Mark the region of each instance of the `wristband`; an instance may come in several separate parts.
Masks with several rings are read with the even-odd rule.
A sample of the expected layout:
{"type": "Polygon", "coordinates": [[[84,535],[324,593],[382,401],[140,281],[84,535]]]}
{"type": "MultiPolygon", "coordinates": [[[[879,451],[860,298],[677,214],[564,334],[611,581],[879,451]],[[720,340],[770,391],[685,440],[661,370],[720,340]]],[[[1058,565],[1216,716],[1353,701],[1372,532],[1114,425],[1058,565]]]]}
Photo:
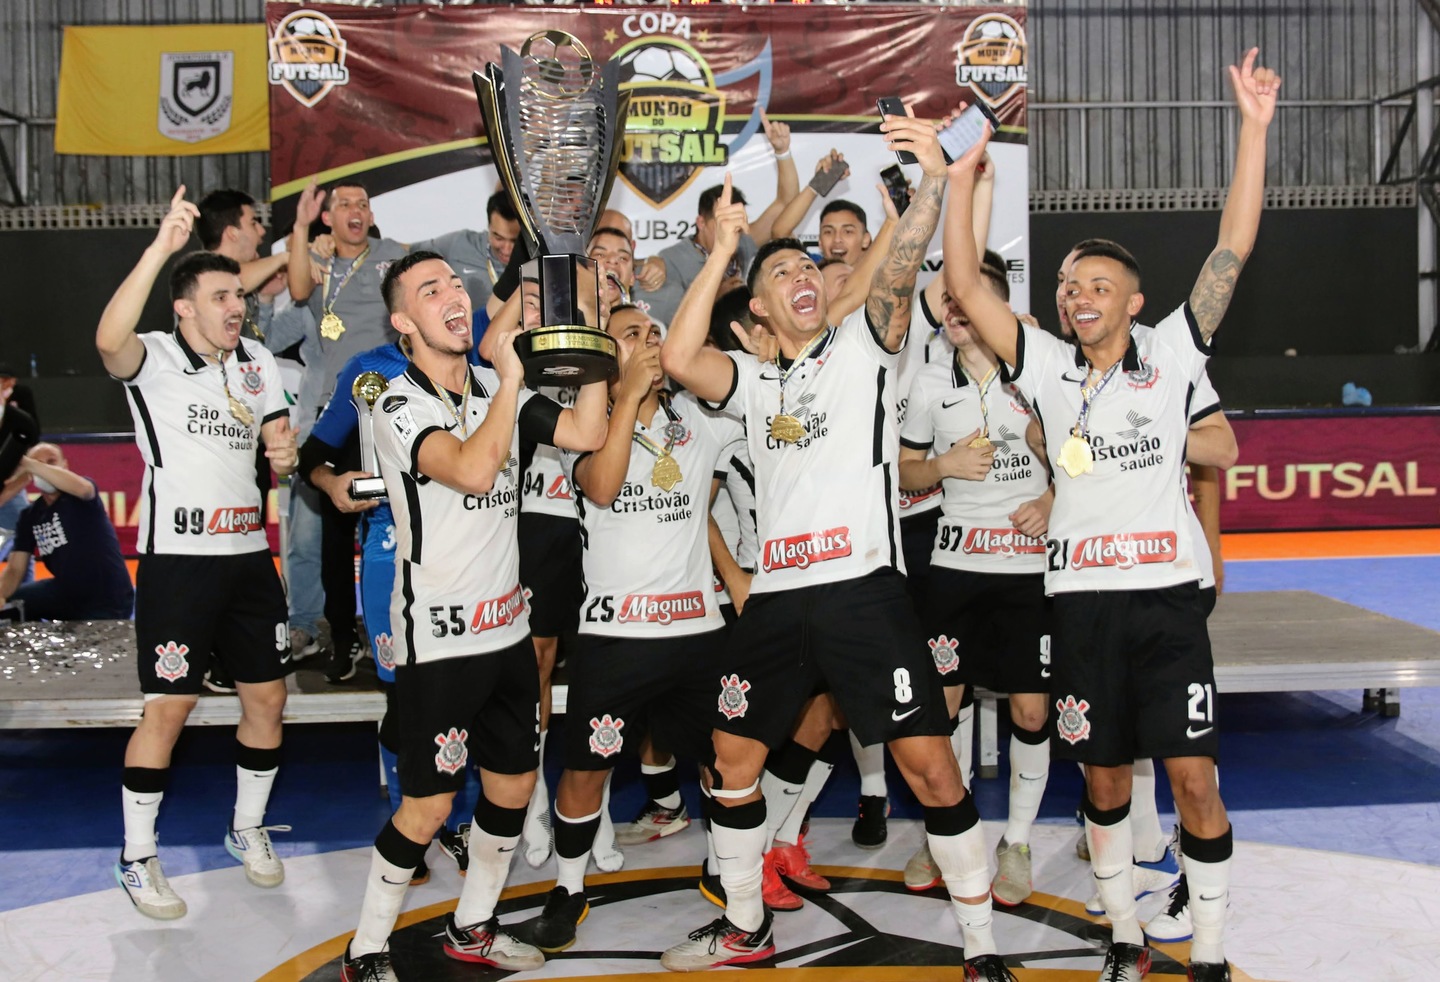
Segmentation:
{"type": "Polygon", "coordinates": [[[790,149],[783,152],[774,154],[774,159],[778,161],[791,158],[792,155],[790,149]]]}

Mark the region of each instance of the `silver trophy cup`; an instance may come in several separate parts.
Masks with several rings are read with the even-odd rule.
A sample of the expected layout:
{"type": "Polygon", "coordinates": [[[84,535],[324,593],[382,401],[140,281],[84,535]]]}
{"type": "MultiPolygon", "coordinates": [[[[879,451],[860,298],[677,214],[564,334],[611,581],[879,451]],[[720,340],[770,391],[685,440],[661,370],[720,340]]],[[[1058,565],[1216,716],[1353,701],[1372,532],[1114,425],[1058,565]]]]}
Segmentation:
{"type": "Polygon", "coordinates": [[[388,381],[379,372],[367,371],[357,377],[352,386],[352,397],[359,420],[358,431],[362,469],[375,476],[352,479],[349,491],[350,497],[355,500],[373,500],[387,497],[386,487],[379,473],[379,466],[374,441],[373,410],[375,404],[388,387],[388,381]]]}
{"type": "Polygon", "coordinates": [[[599,281],[595,264],[583,255],[616,173],[630,94],[619,92],[619,65],[613,62],[598,67],[578,37],[551,29],[529,37],[518,54],[502,46],[500,66],[492,63],[473,77],[493,157],[502,182],[514,204],[534,259],[522,268],[523,332],[514,342],[530,384],[580,384],[607,379],[616,371],[616,344],[602,329],[599,281]]]}

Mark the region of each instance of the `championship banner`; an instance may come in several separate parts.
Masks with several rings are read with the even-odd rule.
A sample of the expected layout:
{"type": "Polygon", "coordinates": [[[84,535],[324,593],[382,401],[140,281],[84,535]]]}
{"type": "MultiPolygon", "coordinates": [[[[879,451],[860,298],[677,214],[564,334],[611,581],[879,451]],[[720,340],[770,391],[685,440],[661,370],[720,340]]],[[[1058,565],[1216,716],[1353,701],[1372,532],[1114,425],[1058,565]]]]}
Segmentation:
{"type": "Polygon", "coordinates": [[[265,31],[259,24],[121,27],[64,27],[55,138],[57,154],[177,156],[269,150],[265,31]]]}
{"type": "MultiPolygon", "coordinates": [[[[756,217],[775,195],[775,164],[759,118],[760,110],[792,127],[792,151],[803,187],[819,159],[833,148],[843,152],[852,173],[829,194],[862,206],[873,234],[884,219],[879,172],[896,161],[879,137],[877,98],[898,95],[921,117],[937,118],[983,98],[1003,123],[990,151],[999,166],[989,243],[1007,259],[1016,309],[1029,310],[1026,10],[1018,5],[987,7],[729,5],[596,8],[312,5],[267,3],[273,187],[279,227],[286,227],[295,196],[312,179],[323,185],[349,175],[365,181],[382,235],[411,242],[461,228],[485,229],[485,200],[498,188],[470,75],[540,30],[561,29],[577,36],[597,61],[620,59],[622,87],[632,91],[621,169],[609,204],[633,218],[640,256],[648,256],[692,234],[699,195],[730,171],[756,217]]],[[[796,232],[812,243],[819,233],[818,202],[796,232]]],[[[926,269],[939,269],[940,237],[937,232],[926,269]]],[[[913,184],[921,177],[918,165],[903,168],[913,184]]]]}
{"type": "MultiPolygon", "coordinates": [[[[102,503],[116,530],[122,555],[131,558],[136,556],[137,531],[144,465],[132,433],[112,436],[53,438],[52,442],[61,447],[71,471],[95,481],[102,503]]],[[[272,553],[278,549],[279,537],[277,491],[271,489],[264,510],[267,535],[272,553]]],[[[171,521],[170,515],[156,515],[156,522],[171,521]]]]}
{"type": "Polygon", "coordinates": [[[1231,419],[1240,448],[1239,463],[1224,473],[1221,521],[1223,531],[1329,530],[1392,527],[1432,527],[1440,524],[1440,415],[1366,413],[1362,415],[1317,415],[1283,418],[1251,417],[1231,419]]]}

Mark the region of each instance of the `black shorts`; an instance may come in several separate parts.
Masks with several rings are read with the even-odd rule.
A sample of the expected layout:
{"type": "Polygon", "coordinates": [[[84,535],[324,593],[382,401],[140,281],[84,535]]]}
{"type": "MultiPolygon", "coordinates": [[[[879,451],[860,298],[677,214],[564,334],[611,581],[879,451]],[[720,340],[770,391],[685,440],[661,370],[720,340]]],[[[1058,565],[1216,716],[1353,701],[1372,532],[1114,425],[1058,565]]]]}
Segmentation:
{"type": "Polygon", "coordinates": [[[731,633],[718,691],[718,712],[713,712],[716,729],[759,740],[772,750],[786,739],[804,702],[817,691],[831,691],[862,746],[910,736],[949,735],[950,728],[942,690],[926,648],[902,574],[889,568],[856,579],[771,593],[752,594],[731,633]]]}
{"type": "Polygon", "coordinates": [[[1051,692],[1057,716],[1053,756],[1103,766],[1118,766],[1144,757],[1218,756],[1213,660],[1199,588],[1194,583],[1151,590],[1075,592],[1055,594],[1051,692]]]}
{"type": "Polygon", "coordinates": [[[284,678],[291,670],[286,598],[268,549],[239,555],[207,556],[145,554],[138,562],[135,613],[138,671],[141,689],[146,694],[198,694],[213,654],[235,682],[260,683],[284,678]]]}
{"type": "Polygon", "coordinates": [[[928,629],[927,650],[943,685],[979,685],[1000,693],[1047,693],[1050,689],[1050,603],[1044,592],[1044,574],[999,574],[957,570],[938,566],[931,568],[924,620],[928,629]]]}
{"type": "Polygon", "coordinates": [[[576,770],[599,770],[613,767],[624,748],[637,753],[644,734],[652,733],[657,746],[705,765],[713,761],[713,731],[716,691],[728,630],[722,628],[700,634],[674,638],[620,638],[581,634],[569,665],[570,671],[564,742],[564,767],[576,770]]]}
{"type": "Polygon", "coordinates": [[[900,520],[901,542],[912,602],[918,607],[923,601],[927,593],[932,558],[939,520],[942,513],[941,508],[931,508],[920,513],[902,515],[900,520]]]}
{"type": "Polygon", "coordinates": [[[408,797],[425,797],[462,790],[469,764],[500,774],[521,774],[535,770],[539,762],[539,680],[533,642],[529,637],[498,652],[397,666],[395,685],[398,720],[398,769],[402,788],[408,797]]]}
{"type": "Polygon", "coordinates": [[[518,536],[521,582],[531,593],[529,600],[531,634],[537,638],[560,637],[574,632],[578,629],[580,609],[584,596],[579,520],[521,511],[518,521],[518,536]]]}

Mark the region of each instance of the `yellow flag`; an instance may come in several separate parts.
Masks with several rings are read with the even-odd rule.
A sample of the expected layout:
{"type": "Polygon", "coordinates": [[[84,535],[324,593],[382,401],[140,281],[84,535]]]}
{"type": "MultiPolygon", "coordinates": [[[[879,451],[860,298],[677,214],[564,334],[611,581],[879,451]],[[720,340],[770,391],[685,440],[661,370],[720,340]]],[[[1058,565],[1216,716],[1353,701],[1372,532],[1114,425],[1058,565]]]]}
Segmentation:
{"type": "Polygon", "coordinates": [[[166,156],[269,150],[268,97],[265,26],[260,24],[121,27],[66,27],[64,31],[55,138],[57,154],[166,156]]]}

